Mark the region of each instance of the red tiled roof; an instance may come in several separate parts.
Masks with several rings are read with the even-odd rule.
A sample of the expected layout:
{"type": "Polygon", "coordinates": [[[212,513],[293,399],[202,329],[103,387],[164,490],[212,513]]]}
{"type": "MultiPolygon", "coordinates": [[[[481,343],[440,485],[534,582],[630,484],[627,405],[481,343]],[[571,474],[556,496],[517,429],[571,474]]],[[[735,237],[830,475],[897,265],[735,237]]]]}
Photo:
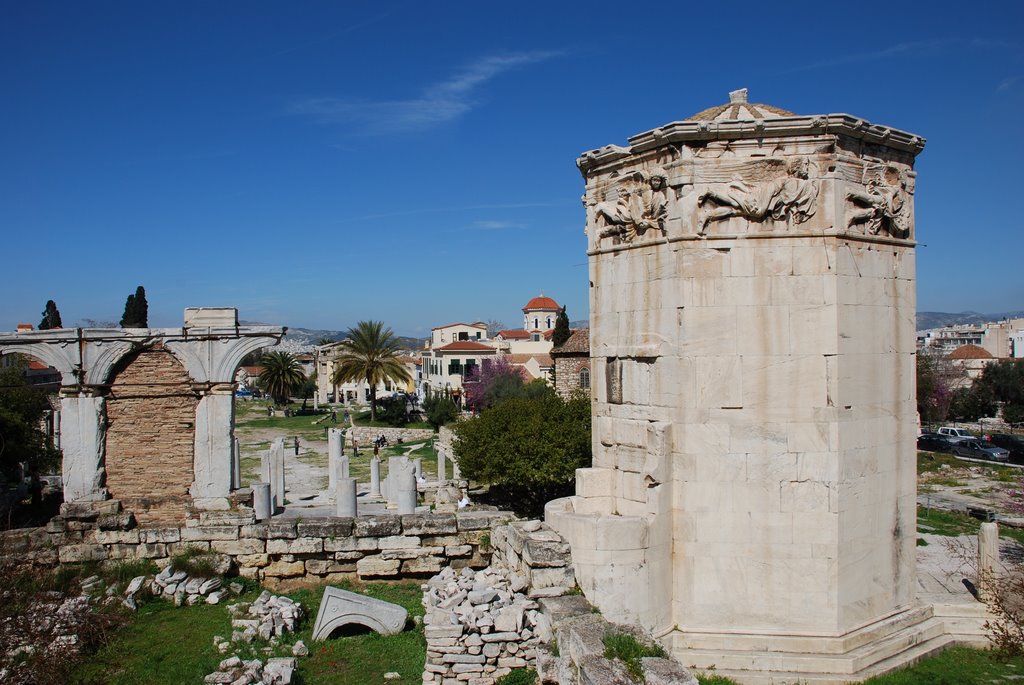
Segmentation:
{"type": "Polygon", "coordinates": [[[240,367],[247,372],[251,376],[259,376],[263,370],[263,366],[245,366],[240,367]]]}
{"type": "Polygon", "coordinates": [[[521,329],[510,329],[508,330],[503,330],[496,334],[506,339],[527,339],[531,337],[531,335],[528,331],[521,329]]]}
{"type": "Polygon", "coordinates": [[[545,296],[538,296],[531,299],[523,309],[524,312],[530,310],[559,310],[562,308],[552,299],[545,296]]]}
{"type": "Polygon", "coordinates": [[[495,348],[489,345],[473,341],[456,341],[435,349],[435,351],[463,351],[496,352],[495,348]]]}
{"type": "Polygon", "coordinates": [[[486,324],[481,322],[469,323],[455,322],[457,323],[453,323],[432,328],[432,330],[437,330],[450,327],[457,326],[464,326],[476,328],[481,328],[486,329],[486,324]]]}
{"type": "Polygon", "coordinates": [[[32,370],[44,370],[50,368],[49,366],[33,359],[29,359],[28,364],[28,368],[32,370]]]}
{"type": "Polygon", "coordinates": [[[983,348],[976,345],[969,344],[957,348],[947,355],[947,359],[954,360],[983,359],[993,359],[993,355],[983,348]]]}

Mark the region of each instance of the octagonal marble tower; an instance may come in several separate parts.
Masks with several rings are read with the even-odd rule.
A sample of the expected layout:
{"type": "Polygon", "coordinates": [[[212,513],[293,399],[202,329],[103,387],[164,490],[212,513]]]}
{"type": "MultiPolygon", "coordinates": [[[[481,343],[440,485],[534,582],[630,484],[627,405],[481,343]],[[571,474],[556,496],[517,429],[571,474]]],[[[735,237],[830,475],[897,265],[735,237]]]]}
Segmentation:
{"type": "Polygon", "coordinates": [[[729,103],[581,156],[576,163],[585,177],[593,380],[593,468],[578,471],[576,496],[548,503],[546,520],[570,541],[579,582],[586,595],[611,619],[639,622],[662,639],[683,662],[739,675],[742,682],[846,682],[897,662],[908,646],[937,636],[928,608],[915,606],[915,350],[914,159],[924,146],[923,138],[844,114],[801,116],[770,106],[750,104],[744,90],[731,93],[729,103]]]}

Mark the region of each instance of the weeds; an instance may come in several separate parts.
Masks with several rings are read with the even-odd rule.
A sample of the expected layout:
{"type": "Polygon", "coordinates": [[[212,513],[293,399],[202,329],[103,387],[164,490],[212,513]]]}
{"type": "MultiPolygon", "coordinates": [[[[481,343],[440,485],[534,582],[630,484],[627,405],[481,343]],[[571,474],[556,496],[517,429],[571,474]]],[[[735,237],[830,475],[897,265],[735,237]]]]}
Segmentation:
{"type": "Polygon", "coordinates": [[[533,669],[518,668],[513,670],[496,681],[495,685],[534,685],[537,681],[537,672],[533,669]]]}
{"type": "Polygon", "coordinates": [[[605,648],[604,657],[610,659],[618,659],[623,662],[627,670],[633,679],[639,681],[643,681],[643,671],[640,659],[647,657],[665,657],[667,652],[658,644],[643,644],[634,636],[628,633],[611,631],[605,634],[603,641],[605,648]]]}

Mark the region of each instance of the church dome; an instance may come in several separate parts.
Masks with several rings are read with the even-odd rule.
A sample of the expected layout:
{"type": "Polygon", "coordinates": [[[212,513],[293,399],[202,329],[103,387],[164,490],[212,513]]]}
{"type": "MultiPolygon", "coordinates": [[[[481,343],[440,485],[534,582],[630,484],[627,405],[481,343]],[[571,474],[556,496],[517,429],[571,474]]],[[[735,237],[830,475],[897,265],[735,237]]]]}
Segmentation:
{"type": "Polygon", "coordinates": [[[687,121],[755,120],[773,118],[798,116],[792,112],[770,105],[748,103],[748,90],[744,88],[729,93],[730,102],[725,104],[709,108],[689,117],[687,121]]]}
{"type": "Polygon", "coordinates": [[[562,308],[551,298],[544,296],[540,296],[532,298],[523,309],[523,311],[538,310],[558,310],[562,308]]]}

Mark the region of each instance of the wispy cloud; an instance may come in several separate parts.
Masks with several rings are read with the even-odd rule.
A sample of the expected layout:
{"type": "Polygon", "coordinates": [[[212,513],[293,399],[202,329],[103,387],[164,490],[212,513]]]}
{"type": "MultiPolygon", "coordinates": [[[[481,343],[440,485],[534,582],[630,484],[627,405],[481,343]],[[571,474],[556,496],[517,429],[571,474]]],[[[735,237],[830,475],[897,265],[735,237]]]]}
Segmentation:
{"type": "Polygon", "coordinates": [[[952,42],[952,39],[904,42],[879,50],[848,54],[821,61],[794,67],[785,71],[789,73],[866,62],[895,57],[918,57],[933,53],[952,42]]]}
{"type": "Polygon", "coordinates": [[[290,114],[310,116],[321,123],[344,125],[354,132],[371,135],[422,130],[457,119],[477,105],[476,93],[489,81],[503,73],[519,67],[535,64],[556,57],[560,53],[549,51],[536,51],[484,57],[462,69],[443,81],[428,86],[418,96],[408,99],[381,101],[341,97],[329,97],[311,98],[293,103],[288,109],[290,114]]]}
{"type": "Polygon", "coordinates": [[[1019,79],[1019,76],[1014,76],[1003,79],[997,86],[997,91],[1001,92],[1005,92],[1011,90],[1015,84],[1019,79]]]}
{"type": "Polygon", "coordinates": [[[527,224],[516,222],[497,220],[482,220],[473,222],[469,228],[476,230],[500,230],[525,228],[527,224]]]}

